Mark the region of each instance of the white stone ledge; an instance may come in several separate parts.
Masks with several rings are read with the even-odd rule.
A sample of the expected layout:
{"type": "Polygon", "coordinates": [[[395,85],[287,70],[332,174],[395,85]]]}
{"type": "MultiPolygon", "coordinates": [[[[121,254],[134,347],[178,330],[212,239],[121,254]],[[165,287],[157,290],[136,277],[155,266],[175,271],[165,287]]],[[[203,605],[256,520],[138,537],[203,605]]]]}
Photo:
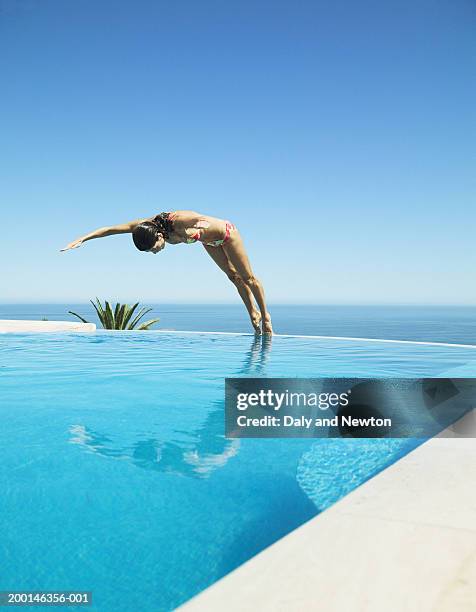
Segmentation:
{"type": "Polygon", "coordinates": [[[72,322],[62,321],[48,321],[26,320],[0,320],[0,333],[31,333],[75,331],[86,332],[95,331],[97,326],[93,323],[72,322]]]}

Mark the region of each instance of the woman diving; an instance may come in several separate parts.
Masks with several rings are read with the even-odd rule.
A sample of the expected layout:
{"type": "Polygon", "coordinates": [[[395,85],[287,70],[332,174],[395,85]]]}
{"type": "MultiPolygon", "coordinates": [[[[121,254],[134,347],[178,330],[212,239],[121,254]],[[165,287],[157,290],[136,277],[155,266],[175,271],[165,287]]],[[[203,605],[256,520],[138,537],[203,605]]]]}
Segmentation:
{"type": "Polygon", "coordinates": [[[266,306],[264,291],[260,282],[254,275],[241,237],[237,228],[230,222],[188,210],[182,210],[171,212],[164,212],[152,217],[118,225],[100,228],[73,241],[61,250],[64,251],[80,247],[87,240],[125,233],[131,233],[135,245],[139,250],[156,254],[165,248],[166,243],[172,244],[201,242],[209,255],[236,287],[241,298],[245,305],[256,333],[273,334],[271,318],[266,306]],[[255,301],[260,309],[256,308],[255,301]]]}

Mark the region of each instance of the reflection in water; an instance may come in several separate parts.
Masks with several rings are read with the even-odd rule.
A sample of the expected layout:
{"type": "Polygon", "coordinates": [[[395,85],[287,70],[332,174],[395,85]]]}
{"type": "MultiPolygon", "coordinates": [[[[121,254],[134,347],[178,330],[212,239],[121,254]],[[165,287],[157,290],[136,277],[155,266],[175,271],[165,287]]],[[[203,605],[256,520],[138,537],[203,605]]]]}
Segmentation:
{"type": "Polygon", "coordinates": [[[237,373],[237,375],[250,376],[254,374],[263,374],[271,351],[272,336],[263,335],[263,336],[255,335],[242,367],[237,373]]]}
{"type": "MultiPolygon", "coordinates": [[[[147,438],[133,442],[129,445],[119,445],[108,435],[91,429],[84,425],[75,425],[70,428],[70,442],[82,446],[85,450],[110,458],[130,461],[139,468],[201,478],[206,477],[215,470],[225,465],[229,459],[238,453],[240,439],[226,439],[224,435],[224,401],[213,402],[213,407],[200,427],[189,432],[189,437],[196,442],[182,443],[162,440],[151,431],[147,432],[147,438]]],[[[236,372],[235,376],[255,376],[264,374],[267,361],[270,354],[272,338],[267,336],[255,336],[240,369],[236,372]]]]}

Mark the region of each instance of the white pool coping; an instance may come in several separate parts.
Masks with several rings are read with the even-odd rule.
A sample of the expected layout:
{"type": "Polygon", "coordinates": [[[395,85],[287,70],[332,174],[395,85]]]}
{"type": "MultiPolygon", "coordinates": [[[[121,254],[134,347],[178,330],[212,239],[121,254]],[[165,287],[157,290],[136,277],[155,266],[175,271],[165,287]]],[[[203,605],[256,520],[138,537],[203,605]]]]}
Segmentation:
{"type": "MultiPolygon", "coordinates": [[[[334,336],[310,335],[287,334],[273,334],[272,337],[289,338],[317,339],[326,340],[338,340],[353,341],[387,343],[409,344],[416,345],[443,346],[476,349],[476,345],[467,344],[449,343],[405,340],[391,339],[334,336]]],[[[245,336],[253,336],[256,334],[239,332],[191,331],[187,330],[183,331],[179,330],[148,330],[153,332],[162,333],[192,334],[207,335],[222,335],[245,336]]]]}
{"type": "Polygon", "coordinates": [[[26,320],[0,320],[0,333],[29,333],[62,332],[78,332],[90,332],[96,330],[96,325],[93,323],[71,322],[63,321],[48,321],[26,320]]]}
{"type": "Polygon", "coordinates": [[[468,435],[468,424],[476,437],[476,414],[474,410],[455,425],[418,448],[346,496],[340,501],[253,558],[182,606],[184,612],[210,612],[254,610],[268,611],[383,612],[474,612],[476,597],[476,439],[457,437],[460,429],[468,435]]]}
{"type": "MultiPolygon", "coordinates": [[[[77,331],[97,331],[96,325],[92,323],[87,323],[59,321],[15,320],[0,320],[0,333],[11,332],[46,332],[77,331]]],[[[377,338],[334,336],[290,334],[273,334],[270,339],[277,337],[282,338],[297,338],[323,340],[353,341],[358,342],[404,344],[430,346],[439,346],[472,349],[476,349],[476,345],[455,343],[419,341],[377,338]]],[[[191,335],[215,335],[259,337],[252,333],[240,332],[206,331],[163,329],[150,329],[147,333],[191,335]]],[[[138,330],[109,330],[99,329],[99,333],[138,333],[138,330]]]]}

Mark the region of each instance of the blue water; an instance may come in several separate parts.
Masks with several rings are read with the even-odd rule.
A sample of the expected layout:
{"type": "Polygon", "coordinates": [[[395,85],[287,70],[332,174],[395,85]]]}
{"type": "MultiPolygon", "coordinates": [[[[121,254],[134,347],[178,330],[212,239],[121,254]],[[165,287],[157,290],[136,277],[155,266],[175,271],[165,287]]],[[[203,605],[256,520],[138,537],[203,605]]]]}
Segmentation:
{"type": "Polygon", "coordinates": [[[100,332],[96,334],[30,335],[0,335],[0,476],[2,485],[0,559],[0,590],[93,590],[94,609],[103,612],[171,610],[321,511],[422,442],[417,440],[230,440],[224,439],[223,394],[224,376],[431,376],[451,372],[476,376],[476,353],[475,349],[274,337],[271,342],[249,336],[100,332]]]}
{"type": "MultiPolygon", "coordinates": [[[[379,338],[471,344],[476,344],[476,307],[448,306],[325,306],[303,305],[271,305],[270,309],[276,333],[379,338]]],[[[250,332],[250,327],[244,308],[240,305],[191,305],[155,304],[150,318],[160,317],[159,329],[250,332]]],[[[22,319],[39,319],[43,317],[59,320],[73,320],[68,310],[76,311],[92,321],[96,320],[91,304],[0,304],[0,318],[22,319]]]]}

